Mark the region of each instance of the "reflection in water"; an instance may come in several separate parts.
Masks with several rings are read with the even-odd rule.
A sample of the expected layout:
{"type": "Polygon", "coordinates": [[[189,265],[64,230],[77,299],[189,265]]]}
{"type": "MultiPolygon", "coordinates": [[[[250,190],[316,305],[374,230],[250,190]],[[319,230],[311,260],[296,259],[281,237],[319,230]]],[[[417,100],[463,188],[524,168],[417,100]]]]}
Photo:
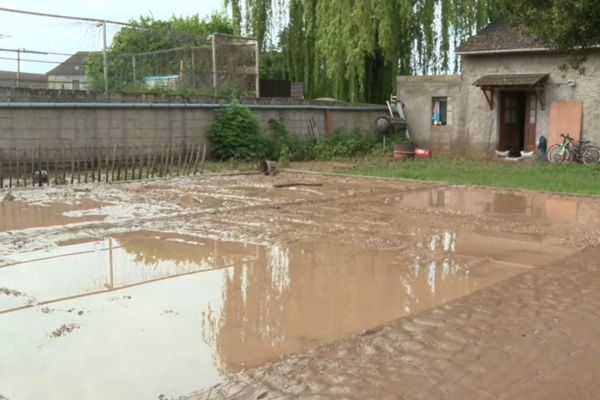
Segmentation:
{"type": "Polygon", "coordinates": [[[139,232],[117,236],[97,242],[71,244],[49,252],[36,252],[13,256],[14,265],[0,268],[0,285],[24,293],[23,297],[0,296],[0,337],[12,346],[0,348],[0,375],[7,395],[25,399],[44,398],[150,398],[161,392],[176,396],[218,382],[224,374],[272,361],[284,355],[301,351],[449,301],[521,272],[520,268],[488,264],[465,266],[465,256],[456,256],[459,234],[447,233],[420,237],[413,245],[422,250],[411,258],[394,251],[372,251],[331,241],[294,244],[288,247],[252,245],[152,232],[139,232]],[[80,323],[81,328],[62,338],[52,339],[47,335],[61,324],[80,323]],[[38,381],[34,389],[26,384],[34,378],[38,381]],[[61,356],[60,367],[55,361],[59,347],[61,356]],[[68,310],[83,310],[81,316],[68,310]]]}
{"type": "Polygon", "coordinates": [[[402,195],[399,201],[399,206],[422,209],[429,208],[443,208],[456,211],[473,213],[525,215],[540,218],[547,218],[562,221],[577,221],[579,217],[579,208],[580,204],[577,200],[549,198],[547,195],[506,193],[499,193],[482,190],[470,190],[437,189],[431,190],[412,191],[402,195]]]}

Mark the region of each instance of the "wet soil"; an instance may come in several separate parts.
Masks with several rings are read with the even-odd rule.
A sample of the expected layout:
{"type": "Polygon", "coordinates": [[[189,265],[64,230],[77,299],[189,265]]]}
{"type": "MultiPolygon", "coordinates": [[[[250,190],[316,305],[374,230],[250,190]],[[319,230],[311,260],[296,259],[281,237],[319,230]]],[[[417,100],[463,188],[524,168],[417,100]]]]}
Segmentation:
{"type": "MultiPolygon", "coordinates": [[[[0,390],[10,398],[123,398],[222,398],[567,398],[597,398],[591,378],[600,372],[597,323],[600,308],[598,255],[600,208],[595,198],[575,197],[349,177],[283,173],[276,177],[248,176],[188,178],[100,187],[82,196],[111,206],[101,208],[105,219],[71,227],[55,227],[47,231],[24,229],[0,235],[0,286],[22,296],[0,296],[0,334],[12,348],[0,350],[0,390]],[[324,186],[275,188],[289,182],[320,183],[324,186]],[[79,327],[64,336],[51,337],[62,326],[79,327]],[[39,383],[35,389],[25,384],[33,375],[39,383]],[[60,369],[54,361],[60,349],[60,369]],[[52,371],[40,376],[35,370],[52,371]]],[[[54,201],[61,193],[34,192],[36,205],[54,201]]]]}

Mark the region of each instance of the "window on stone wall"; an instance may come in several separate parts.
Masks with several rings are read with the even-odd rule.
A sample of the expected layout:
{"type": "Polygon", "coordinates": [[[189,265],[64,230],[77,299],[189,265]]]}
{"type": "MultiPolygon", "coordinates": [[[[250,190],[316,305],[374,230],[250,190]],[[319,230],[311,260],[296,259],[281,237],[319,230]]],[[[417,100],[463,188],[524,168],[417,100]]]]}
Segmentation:
{"type": "Polygon", "coordinates": [[[432,125],[437,126],[443,126],[447,125],[448,117],[448,97],[434,97],[432,100],[432,125]]]}

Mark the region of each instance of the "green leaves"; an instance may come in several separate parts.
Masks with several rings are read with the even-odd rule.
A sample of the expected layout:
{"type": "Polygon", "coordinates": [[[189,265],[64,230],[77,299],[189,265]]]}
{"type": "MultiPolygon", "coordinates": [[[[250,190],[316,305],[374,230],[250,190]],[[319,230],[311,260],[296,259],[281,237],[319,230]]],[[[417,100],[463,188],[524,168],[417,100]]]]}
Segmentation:
{"type": "Polygon", "coordinates": [[[258,119],[251,112],[248,108],[238,105],[233,106],[221,109],[216,112],[215,119],[209,130],[209,139],[211,143],[211,153],[213,157],[219,160],[238,160],[247,161],[264,159],[270,153],[270,144],[265,133],[260,126],[258,119]]]}
{"type": "MultiPolygon", "coordinates": [[[[356,102],[382,103],[394,92],[396,74],[432,74],[445,73],[459,69],[453,51],[456,46],[484,25],[497,12],[499,0],[225,0],[235,16],[241,2],[246,12],[244,26],[247,33],[258,37],[264,49],[271,47],[266,42],[279,38],[277,46],[283,57],[284,61],[280,75],[292,80],[304,82],[307,95],[311,97],[329,97],[356,102]],[[284,19],[280,10],[286,10],[284,19]]],[[[273,76],[273,70],[267,70],[273,76]]]]}

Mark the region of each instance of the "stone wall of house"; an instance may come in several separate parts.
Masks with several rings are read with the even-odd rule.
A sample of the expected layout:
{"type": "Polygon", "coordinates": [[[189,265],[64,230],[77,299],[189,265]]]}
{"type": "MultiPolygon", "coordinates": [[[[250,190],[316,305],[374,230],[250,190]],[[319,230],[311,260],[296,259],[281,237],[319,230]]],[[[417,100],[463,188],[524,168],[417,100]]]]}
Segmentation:
{"type": "Polygon", "coordinates": [[[472,84],[483,75],[502,74],[546,73],[550,75],[545,87],[545,110],[538,103],[537,114],[536,137],[548,136],[548,130],[551,102],[561,100],[576,100],[583,101],[583,128],[582,137],[600,144],[600,77],[600,53],[589,54],[586,64],[584,76],[574,70],[563,71],[560,67],[567,61],[566,56],[552,53],[534,53],[512,54],[493,54],[462,56],[462,72],[460,76],[422,77],[398,77],[397,94],[406,104],[408,122],[419,145],[429,145],[436,151],[436,138],[442,131],[431,127],[431,103],[433,97],[448,96],[453,112],[453,125],[445,126],[450,142],[450,154],[456,156],[480,157],[493,154],[497,144],[499,132],[500,94],[496,90],[494,101],[495,107],[491,111],[482,90],[472,84]],[[568,85],[569,80],[575,80],[575,86],[568,85]]]}
{"type": "MultiPolygon", "coordinates": [[[[167,143],[206,143],[207,129],[213,121],[215,110],[228,99],[221,98],[153,95],[130,95],[51,90],[0,89],[0,158],[13,148],[29,148],[40,145],[50,147],[79,146],[134,146],[167,143]]],[[[387,107],[374,105],[351,105],[342,103],[318,102],[290,99],[242,99],[266,128],[269,120],[276,119],[283,123],[289,131],[299,135],[311,135],[311,126],[316,127],[318,134],[322,136],[335,129],[369,131],[374,130],[376,118],[387,113],[387,107]]]]}
{"type": "Polygon", "coordinates": [[[480,56],[463,56],[463,73],[462,71],[465,114],[465,130],[464,143],[468,155],[479,155],[493,151],[497,142],[499,126],[499,93],[495,93],[494,110],[490,110],[487,102],[481,90],[472,84],[482,75],[501,74],[547,73],[551,74],[545,86],[545,109],[542,109],[538,101],[537,112],[536,137],[548,136],[548,130],[551,102],[559,100],[576,100],[583,101],[583,116],[582,137],[600,143],[600,110],[598,106],[600,99],[600,54],[590,54],[585,65],[586,71],[584,76],[573,70],[564,71],[560,68],[567,60],[566,56],[546,53],[528,53],[526,54],[507,54],[480,56]],[[568,80],[575,80],[575,86],[569,87],[568,80]]]}
{"type": "Polygon", "coordinates": [[[397,96],[405,105],[405,113],[412,140],[420,147],[431,149],[437,155],[450,155],[455,151],[451,148],[456,141],[456,136],[459,132],[460,114],[455,111],[460,110],[461,79],[460,75],[448,75],[446,76],[399,76],[397,80],[397,96]],[[433,98],[447,97],[447,126],[433,126],[432,121],[433,98]]]}

